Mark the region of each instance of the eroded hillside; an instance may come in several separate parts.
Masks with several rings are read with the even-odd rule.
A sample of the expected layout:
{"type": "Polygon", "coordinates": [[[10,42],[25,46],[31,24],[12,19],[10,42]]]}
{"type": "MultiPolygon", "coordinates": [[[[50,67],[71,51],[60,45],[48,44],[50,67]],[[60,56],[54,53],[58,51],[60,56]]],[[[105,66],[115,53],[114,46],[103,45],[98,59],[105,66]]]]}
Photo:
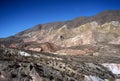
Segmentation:
{"type": "Polygon", "coordinates": [[[21,32],[13,36],[12,36],[5,38],[0,38],[0,81],[120,81],[120,31],[120,11],[118,10],[116,11],[112,10],[110,11],[106,11],[91,17],[82,17],[74,19],[69,21],[61,22],[57,22],[44,24],[40,24],[30,29],[21,32]]]}

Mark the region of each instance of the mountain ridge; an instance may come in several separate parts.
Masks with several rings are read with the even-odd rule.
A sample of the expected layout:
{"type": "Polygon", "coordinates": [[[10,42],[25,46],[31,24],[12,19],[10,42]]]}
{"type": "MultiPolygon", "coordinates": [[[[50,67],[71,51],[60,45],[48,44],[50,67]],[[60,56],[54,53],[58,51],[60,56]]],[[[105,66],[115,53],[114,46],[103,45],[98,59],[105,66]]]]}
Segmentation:
{"type": "MultiPolygon", "coordinates": [[[[99,16],[103,16],[107,14],[109,13],[110,14],[111,12],[111,16],[114,15],[116,15],[116,12],[118,17],[120,13],[120,11],[118,10],[107,10],[109,11],[105,11],[95,15],[96,16],[89,16],[91,17],[84,16],[78,17],[71,20],[66,21],[62,21],[58,22],[60,21],[56,22],[50,22],[52,23],[39,24],[34,27],[24,30],[25,31],[26,31],[30,29],[34,29],[35,30],[36,28],[36,31],[38,27],[38,30],[40,26],[41,27],[43,25],[44,26],[45,25],[50,25],[54,24],[52,25],[56,24],[54,25],[59,24],[63,24],[63,25],[67,23],[68,23],[68,28],[69,26],[69,22],[73,22],[73,21],[77,23],[79,22],[82,24],[78,24],[81,25],[94,21],[97,20],[96,17],[97,15],[99,19],[99,16]],[[83,23],[80,22],[82,22],[84,22],[82,21],[87,20],[83,23]],[[113,13],[113,14],[112,15],[112,13],[113,13]]],[[[120,18],[119,17],[115,19],[114,20],[114,16],[113,18],[109,17],[111,18],[110,21],[107,22],[114,21],[120,21],[120,18]],[[111,21],[111,19],[112,19],[112,20],[111,21]]],[[[78,26],[74,26],[72,27],[76,27],[78,26]]],[[[55,27],[57,27],[56,25],[55,27]]],[[[109,15],[107,15],[107,16],[108,16],[109,15]]],[[[105,19],[105,21],[106,21],[106,20],[105,19]]],[[[100,21],[99,20],[99,22],[100,22],[100,21]]],[[[104,23],[105,23],[105,22],[104,21],[104,23]]],[[[102,22],[102,24],[103,24],[103,23],[102,22]]],[[[61,28],[61,25],[60,26],[61,28]]],[[[47,26],[45,26],[45,27],[46,27],[47,26]]]]}

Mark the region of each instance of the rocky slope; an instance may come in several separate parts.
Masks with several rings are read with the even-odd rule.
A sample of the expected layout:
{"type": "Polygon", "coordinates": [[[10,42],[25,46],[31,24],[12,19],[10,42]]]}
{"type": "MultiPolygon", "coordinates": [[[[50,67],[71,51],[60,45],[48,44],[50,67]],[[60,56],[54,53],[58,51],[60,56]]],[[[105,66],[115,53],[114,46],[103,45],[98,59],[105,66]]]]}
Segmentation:
{"type": "MultiPolygon", "coordinates": [[[[0,49],[0,56],[1,54],[0,61],[0,81],[120,81],[120,75],[119,77],[120,71],[120,64],[117,64],[117,62],[120,62],[120,56],[118,61],[112,61],[115,63],[110,63],[109,64],[110,60],[106,58],[102,59],[101,58],[102,62],[98,61],[95,62],[93,58],[96,58],[96,56],[92,57],[87,57],[87,60],[83,62],[81,61],[84,61],[79,59],[85,59],[86,57],[76,56],[72,56],[56,55],[48,53],[41,53],[26,51],[19,50],[6,48],[7,49],[0,49]]],[[[112,59],[114,58],[109,58],[112,59]]]]}
{"type": "Polygon", "coordinates": [[[120,28],[120,11],[118,10],[115,11],[113,10],[109,11],[106,11],[91,17],[82,17],[74,19],[69,21],[61,22],[50,23],[44,24],[40,24],[30,29],[21,32],[13,36],[5,38],[0,38],[0,81],[120,81],[120,32],[119,34],[120,28]]]}

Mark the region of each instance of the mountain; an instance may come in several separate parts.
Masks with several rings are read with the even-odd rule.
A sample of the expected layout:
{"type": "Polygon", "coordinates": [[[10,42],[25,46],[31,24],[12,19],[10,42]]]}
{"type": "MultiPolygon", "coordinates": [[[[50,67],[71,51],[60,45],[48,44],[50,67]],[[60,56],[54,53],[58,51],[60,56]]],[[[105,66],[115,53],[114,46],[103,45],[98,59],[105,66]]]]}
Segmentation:
{"type": "MultiPolygon", "coordinates": [[[[83,17],[75,18],[75,19],[63,22],[56,22],[44,24],[40,24],[35,26],[35,27],[28,29],[16,34],[16,35],[6,38],[3,39],[3,38],[0,39],[0,43],[1,47],[5,47],[18,48],[28,50],[41,51],[54,52],[59,50],[63,48],[67,48],[77,46],[86,45],[90,44],[95,45],[99,43],[104,43],[109,44],[113,41],[116,40],[116,41],[119,40],[120,36],[120,32],[119,34],[120,28],[120,11],[118,10],[108,10],[110,11],[105,11],[98,14],[94,16],[88,17],[83,17]]],[[[115,45],[116,42],[114,42],[115,45]]],[[[120,44],[120,43],[116,43],[118,44],[120,44]]]]}
{"type": "Polygon", "coordinates": [[[0,38],[0,81],[120,81],[120,27],[120,10],[108,10],[110,11],[105,11],[95,15],[96,16],[84,17],[79,17],[72,20],[61,22],[56,22],[36,25],[35,27],[25,30],[16,34],[16,35],[5,38],[0,38]]]}

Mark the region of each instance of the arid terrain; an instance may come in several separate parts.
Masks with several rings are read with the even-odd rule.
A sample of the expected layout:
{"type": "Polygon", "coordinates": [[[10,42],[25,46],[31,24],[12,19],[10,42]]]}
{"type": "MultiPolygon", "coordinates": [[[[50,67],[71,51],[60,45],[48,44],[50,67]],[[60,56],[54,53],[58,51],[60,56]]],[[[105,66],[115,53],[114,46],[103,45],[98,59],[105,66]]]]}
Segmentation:
{"type": "Polygon", "coordinates": [[[16,34],[16,35],[5,38],[0,38],[0,81],[120,81],[120,10],[112,10],[108,11],[105,11],[90,17],[84,17],[76,18],[72,20],[61,22],[56,22],[36,25],[35,27],[26,30],[16,34]]]}

